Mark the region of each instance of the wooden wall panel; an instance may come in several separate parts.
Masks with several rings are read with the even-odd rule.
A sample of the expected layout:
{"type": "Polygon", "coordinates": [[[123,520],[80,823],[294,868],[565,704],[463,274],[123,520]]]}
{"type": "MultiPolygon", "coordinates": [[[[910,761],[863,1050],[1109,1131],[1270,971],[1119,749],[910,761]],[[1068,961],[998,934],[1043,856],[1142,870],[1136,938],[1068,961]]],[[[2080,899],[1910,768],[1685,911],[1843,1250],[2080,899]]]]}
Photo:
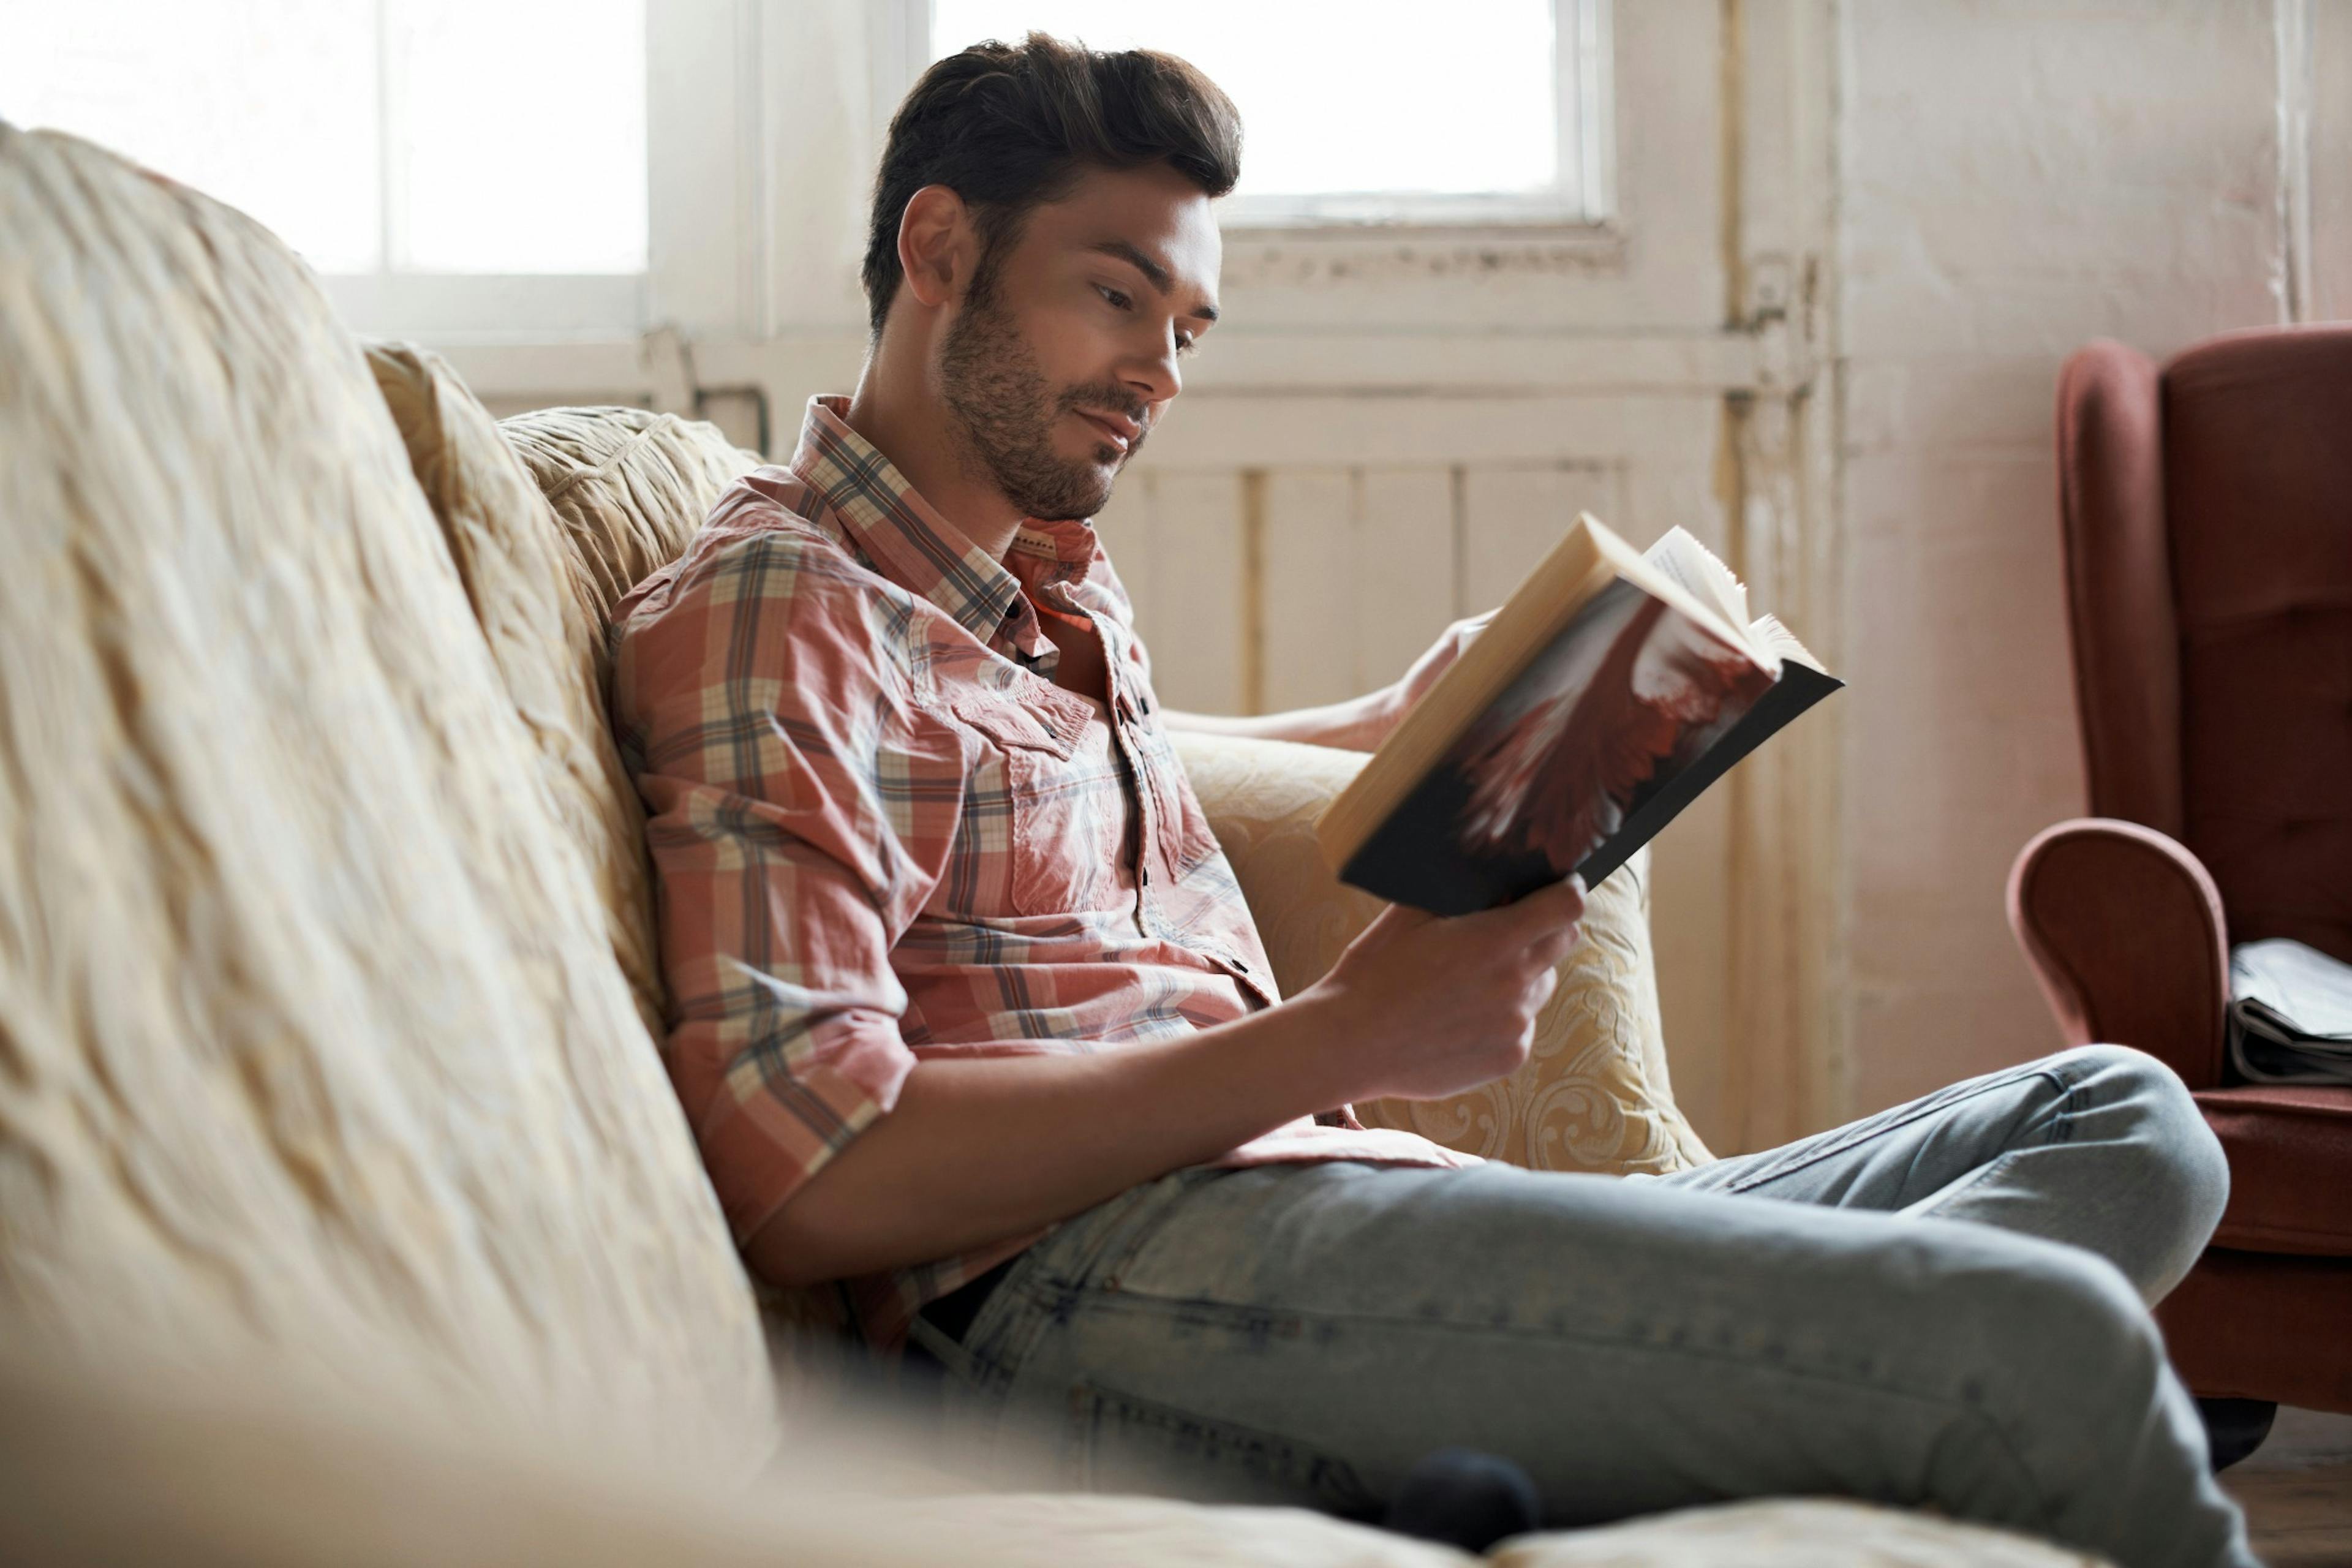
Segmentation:
{"type": "Polygon", "coordinates": [[[1271,471],[1262,483],[1264,706],[1269,712],[1321,704],[1356,695],[1360,678],[1356,632],[1360,608],[1356,584],[1360,566],[1354,514],[1355,479],[1347,470],[1271,471]]]}
{"type": "Polygon", "coordinates": [[[1454,512],[1458,488],[1454,468],[1368,468],[1358,473],[1357,573],[1355,622],[1359,688],[1369,690],[1401,677],[1462,611],[1458,595],[1459,521],[1454,512]]]}
{"type": "Polygon", "coordinates": [[[1599,464],[1561,464],[1542,466],[1473,465],[1465,470],[1461,591],[1465,609],[1473,614],[1499,604],[1561,536],[1580,510],[1590,510],[1608,523],[1616,510],[1612,469],[1599,464]]]}
{"type": "Polygon", "coordinates": [[[1240,712],[1247,710],[1248,607],[1250,599],[1241,477],[1234,472],[1162,471],[1129,475],[1097,526],[1136,605],[1139,629],[1152,657],[1154,683],[1163,701],[1175,708],[1206,712],[1240,712]]]}

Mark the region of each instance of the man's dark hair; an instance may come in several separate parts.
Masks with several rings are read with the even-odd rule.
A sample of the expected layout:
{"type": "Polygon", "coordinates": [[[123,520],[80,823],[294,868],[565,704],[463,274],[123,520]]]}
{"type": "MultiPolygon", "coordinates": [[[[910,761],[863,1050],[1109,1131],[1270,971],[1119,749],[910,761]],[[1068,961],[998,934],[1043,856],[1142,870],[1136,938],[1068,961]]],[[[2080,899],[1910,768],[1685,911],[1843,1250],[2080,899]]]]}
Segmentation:
{"type": "Polygon", "coordinates": [[[1033,31],[1019,46],[986,40],[932,64],[915,85],[892,120],[877,178],[867,249],[862,271],[872,332],[878,338],[902,275],[897,238],[906,205],[918,190],[935,183],[952,188],[973,210],[982,247],[971,290],[984,299],[996,258],[1018,237],[1023,219],[1034,206],[1063,198],[1087,168],[1130,169],[1164,162],[1213,198],[1230,192],[1239,176],[1240,117],[1227,96],[1193,66],[1173,56],[1149,50],[1096,51],[1033,31]]]}

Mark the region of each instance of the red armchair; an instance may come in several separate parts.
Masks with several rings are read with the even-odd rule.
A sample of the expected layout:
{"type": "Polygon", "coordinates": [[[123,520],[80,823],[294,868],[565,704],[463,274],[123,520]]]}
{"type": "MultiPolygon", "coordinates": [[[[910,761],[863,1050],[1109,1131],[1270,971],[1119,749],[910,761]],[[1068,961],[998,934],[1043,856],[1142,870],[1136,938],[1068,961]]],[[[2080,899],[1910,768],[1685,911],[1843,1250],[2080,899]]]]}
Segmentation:
{"type": "Polygon", "coordinates": [[[2132,1044],[2167,1060],[2188,1083],[2228,1152],[2233,1191],[2213,1246],[2158,1314],[2179,1370],[2198,1395],[2352,1412],[2352,1087],[2257,1087],[2234,1080],[2223,1049],[2229,943],[2281,935],[2352,961],[2352,326],[2236,332],[2193,346],[2161,367],[2121,343],[2094,342],[2066,363],[2057,394],[2061,506],[2074,674],[2093,816],[2052,826],[2024,847],[2009,882],[2009,918],[2068,1039],[2132,1044]]]}

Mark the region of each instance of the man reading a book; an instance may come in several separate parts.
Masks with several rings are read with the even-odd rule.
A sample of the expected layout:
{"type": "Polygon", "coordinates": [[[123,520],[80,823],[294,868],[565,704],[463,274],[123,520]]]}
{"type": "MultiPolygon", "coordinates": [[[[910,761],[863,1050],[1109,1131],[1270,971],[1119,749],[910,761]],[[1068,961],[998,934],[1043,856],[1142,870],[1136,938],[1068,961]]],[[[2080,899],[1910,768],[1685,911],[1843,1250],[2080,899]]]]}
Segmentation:
{"type": "Polygon", "coordinates": [[[2196,1409],[2168,1368],[2147,1308],[2181,1279],[2218,1221],[2227,1187],[2222,1156],[2179,1080],[2146,1055],[2097,1046],[1985,1076],[1819,1137],[1666,1177],[1619,1179],[1491,1164],[1354,1118],[1351,1100],[1455,1094],[1516,1069],[1583,909],[1575,880],[1453,920],[1389,908],[1317,984],[1278,997],[1255,928],[1167,740],[1184,722],[1369,750],[1461,648],[1459,626],[1391,688],[1333,708],[1247,720],[1190,720],[1160,707],[1118,577],[1088,521],[1179,394],[1185,360],[1218,321],[1219,233],[1212,205],[1237,178],[1239,121],[1217,88],[1169,56],[1093,52],[1038,37],[971,48],[929,69],[890,126],[864,270],[874,336],[856,392],[812,401],[790,466],[757,470],[725,496],[682,559],[638,584],[618,610],[614,716],[648,813],[673,1011],[666,1058],[728,1216],[753,1269],[785,1285],[837,1281],[877,1356],[943,1363],[947,1398],[971,1411],[1053,1412],[1104,1461],[1160,1449],[1191,1491],[1372,1516],[1412,1461],[1444,1443],[1504,1455],[1533,1477],[1552,1526],[1758,1494],[1845,1494],[2014,1526],[2136,1564],[2252,1563],[2237,1513],[2210,1479],[2196,1409]]]}

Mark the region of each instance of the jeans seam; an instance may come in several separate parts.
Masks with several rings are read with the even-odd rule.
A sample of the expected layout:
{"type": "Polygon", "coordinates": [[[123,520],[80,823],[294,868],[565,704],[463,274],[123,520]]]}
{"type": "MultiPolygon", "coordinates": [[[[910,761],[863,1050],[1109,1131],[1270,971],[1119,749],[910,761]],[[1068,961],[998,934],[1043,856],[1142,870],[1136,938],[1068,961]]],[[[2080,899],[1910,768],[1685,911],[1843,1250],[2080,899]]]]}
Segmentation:
{"type": "MultiPolygon", "coordinates": [[[[2057,1083],[2063,1091],[2053,1117],[2051,1132],[2039,1147],[2046,1148],[2070,1142],[2079,1109],[2076,1103],[2082,1089],[2082,1079],[2070,1079],[2046,1069],[2041,1074],[2057,1083]]],[[[1965,1180],[1934,1195],[1932,1206],[1912,1210],[1922,1216],[1936,1215],[1945,1205],[1970,1191],[2005,1167],[2022,1151],[2010,1148],[1972,1172],[1965,1180]]]]}
{"type": "MultiPolygon", "coordinates": [[[[1863,1146],[1885,1134],[1906,1128],[1927,1118],[1939,1115],[1982,1094],[1989,1093],[2014,1080],[2003,1079],[1979,1086],[1970,1093],[1923,1107],[1909,1117],[1874,1128],[1847,1142],[1822,1148],[1792,1163],[1769,1167],[1719,1189],[1728,1194],[1747,1194],[1758,1185],[1810,1169],[1824,1161],[1863,1146]]],[[[2062,1107],[2074,1095],[2078,1084],[2046,1068],[2035,1067],[2020,1077],[2042,1077],[2063,1090],[2062,1107]]]]}
{"type": "Polygon", "coordinates": [[[2036,1510],[2046,1531],[2055,1524],[2055,1510],[2035,1482],[2033,1471],[2001,1425],[1985,1411],[1948,1395],[1859,1380],[1849,1375],[1723,1352],[1705,1346],[1649,1344],[1637,1340],[1559,1329],[1532,1329],[1506,1324],[1454,1322],[1441,1318],[1401,1317],[1386,1314],[1243,1306],[1207,1299],[1161,1296],[1127,1290],[1106,1291],[1090,1286],[1071,1293],[1097,1304],[1128,1309],[1206,1310],[1220,1315],[1276,1314],[1324,1321],[1371,1323],[1392,1329],[1585,1344],[1599,1348],[1699,1359],[1809,1383],[1820,1383],[1945,1409],[1977,1421],[1989,1432],[2013,1468],[2021,1491],[2036,1510]]]}
{"type": "MultiPolygon", "coordinates": [[[[1462,1323],[1422,1317],[1392,1317],[1374,1311],[1305,1311],[1267,1307],[1247,1307],[1181,1295],[1147,1295],[1139,1290],[1103,1290],[1088,1285],[1069,1294],[1116,1310],[1212,1311],[1215,1314],[1281,1314],[1322,1321],[1341,1321],[1508,1340],[1538,1340],[1664,1356],[1684,1356],[1803,1383],[1820,1383],[1949,1411],[1982,1426],[2016,1473],[2016,1486],[2047,1528],[2055,1527],[2055,1510],[2034,1480],[2034,1471],[2004,1427],[1988,1411],[1952,1396],[1860,1380],[1846,1374],[1711,1350],[1704,1344],[1654,1344],[1559,1328],[1518,1328],[1508,1323],[1462,1323]]],[[[1052,1315],[1040,1314],[1040,1329],[1052,1315]]]]}

